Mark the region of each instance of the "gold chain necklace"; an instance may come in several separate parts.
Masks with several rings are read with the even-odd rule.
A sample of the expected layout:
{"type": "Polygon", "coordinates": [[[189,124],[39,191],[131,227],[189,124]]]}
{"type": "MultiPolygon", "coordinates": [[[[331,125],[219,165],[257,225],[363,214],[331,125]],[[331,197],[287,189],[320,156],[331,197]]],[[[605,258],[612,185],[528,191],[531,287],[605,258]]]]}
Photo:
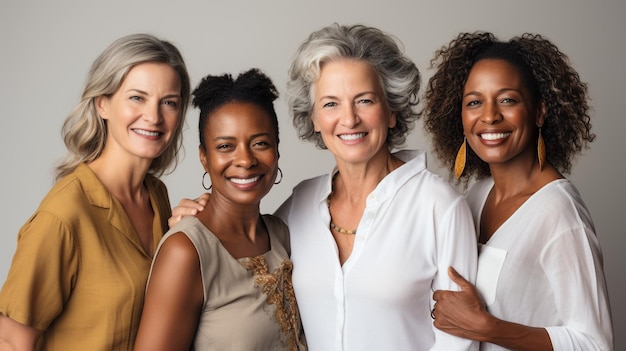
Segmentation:
{"type": "Polygon", "coordinates": [[[330,224],[330,226],[331,228],[340,233],[345,234],[352,234],[352,235],[356,234],[356,229],[354,230],[347,230],[343,228],[337,226],[332,222],[332,218],[330,224]]]}
{"type": "MultiPolygon", "coordinates": [[[[330,211],[331,196],[333,195],[332,184],[331,182],[331,191],[327,198],[327,204],[329,212],[330,220],[330,228],[342,234],[349,234],[353,235],[356,234],[357,230],[356,229],[352,230],[348,230],[338,226],[337,225],[333,223],[332,218],[331,209],[330,211]]],[[[333,177],[333,182],[335,177],[335,176],[339,173],[335,173],[333,177]]]]}

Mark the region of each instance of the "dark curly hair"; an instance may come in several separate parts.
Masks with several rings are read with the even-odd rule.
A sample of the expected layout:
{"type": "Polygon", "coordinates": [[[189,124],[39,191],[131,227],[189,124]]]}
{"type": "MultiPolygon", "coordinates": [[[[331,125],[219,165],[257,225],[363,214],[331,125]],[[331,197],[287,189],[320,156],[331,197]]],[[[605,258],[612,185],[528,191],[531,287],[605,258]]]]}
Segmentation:
{"type": "Polygon", "coordinates": [[[419,103],[418,93],[421,81],[420,73],[414,62],[403,53],[401,42],[394,36],[387,34],[376,28],[362,25],[344,26],[335,23],[314,32],[301,44],[294,57],[289,70],[289,80],[287,84],[288,103],[293,119],[293,123],[301,139],[313,142],[319,149],[327,149],[320,134],[315,132],[311,116],[313,109],[312,86],[320,76],[321,68],[324,63],[348,58],[365,62],[372,66],[378,74],[387,104],[396,117],[396,126],[389,130],[386,141],[389,149],[401,147],[420,115],[416,108],[419,103]]]}
{"type": "Polygon", "coordinates": [[[198,86],[193,92],[193,105],[200,109],[199,124],[199,132],[200,144],[205,147],[204,133],[203,132],[210,114],[218,108],[228,103],[235,102],[241,102],[252,103],[262,108],[271,118],[275,133],[277,146],[279,142],[279,131],[277,115],[274,108],[273,101],[277,99],[279,95],[271,79],[257,68],[253,68],[241,74],[234,80],[230,74],[219,75],[221,76],[209,75],[202,79],[198,86]]]}
{"type": "MultiPolygon", "coordinates": [[[[464,139],[461,111],[464,86],[474,64],[483,59],[498,59],[506,61],[516,67],[522,76],[522,80],[531,93],[535,104],[544,102],[546,107],[546,118],[541,130],[547,150],[547,161],[562,173],[570,173],[573,157],[595,139],[595,135],[591,131],[587,85],[580,78],[569,62],[568,58],[551,42],[540,35],[525,33],[506,42],[499,41],[492,33],[483,32],[461,33],[446,46],[437,51],[431,62],[431,68],[436,67],[436,72],[429,80],[425,94],[425,107],[423,113],[425,131],[431,135],[434,151],[447,168],[452,170],[457,152],[464,139]]],[[[459,181],[466,185],[472,177],[479,179],[490,175],[489,165],[468,148],[465,169],[459,181]]]]}

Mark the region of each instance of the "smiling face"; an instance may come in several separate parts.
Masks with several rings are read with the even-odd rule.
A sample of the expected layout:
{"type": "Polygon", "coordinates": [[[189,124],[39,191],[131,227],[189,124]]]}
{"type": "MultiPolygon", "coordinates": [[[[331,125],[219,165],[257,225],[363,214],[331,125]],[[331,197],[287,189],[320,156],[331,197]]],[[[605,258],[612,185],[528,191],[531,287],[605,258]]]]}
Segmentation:
{"type": "Polygon", "coordinates": [[[319,79],[315,83],[313,87],[313,94],[314,104],[312,117],[314,125],[316,131],[320,132],[326,146],[333,154],[338,162],[355,163],[366,163],[377,155],[388,152],[386,140],[389,128],[394,128],[396,121],[394,115],[389,111],[377,72],[366,62],[347,59],[325,63],[322,67],[319,79]]]}
{"type": "Polygon", "coordinates": [[[209,173],[212,182],[213,196],[226,199],[236,204],[259,204],[263,196],[267,194],[273,185],[278,170],[278,151],[277,138],[271,117],[260,107],[252,103],[231,102],[225,104],[211,112],[203,130],[205,146],[200,146],[200,158],[205,170],[209,173]]]}
{"type": "Polygon", "coordinates": [[[485,59],[477,62],[471,70],[464,88],[462,104],[462,118],[464,133],[471,148],[481,159],[492,166],[498,164],[509,164],[513,162],[528,162],[531,166],[536,159],[538,125],[543,125],[545,113],[544,104],[539,104],[539,108],[525,85],[519,70],[514,66],[506,61],[497,59],[485,59]]]}
{"type": "Polygon", "coordinates": [[[179,76],[173,68],[167,64],[161,63],[142,63],[131,69],[116,92],[110,96],[101,96],[96,99],[96,106],[100,117],[106,120],[107,132],[107,138],[103,152],[112,153],[117,159],[126,158],[132,158],[150,162],[164,151],[171,141],[180,120],[181,83],[179,76]]]}

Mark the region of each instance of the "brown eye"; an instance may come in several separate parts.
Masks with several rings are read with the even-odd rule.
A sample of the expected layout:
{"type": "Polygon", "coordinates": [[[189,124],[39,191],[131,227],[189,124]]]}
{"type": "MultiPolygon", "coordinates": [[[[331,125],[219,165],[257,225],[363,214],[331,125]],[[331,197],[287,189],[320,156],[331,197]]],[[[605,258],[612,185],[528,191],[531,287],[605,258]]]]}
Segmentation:
{"type": "Polygon", "coordinates": [[[513,104],[517,102],[515,99],[509,98],[505,98],[501,100],[501,103],[506,104],[513,104]]]}
{"type": "Polygon", "coordinates": [[[177,101],[171,100],[167,100],[163,101],[163,104],[169,106],[173,108],[177,108],[178,106],[178,105],[177,101]]]}

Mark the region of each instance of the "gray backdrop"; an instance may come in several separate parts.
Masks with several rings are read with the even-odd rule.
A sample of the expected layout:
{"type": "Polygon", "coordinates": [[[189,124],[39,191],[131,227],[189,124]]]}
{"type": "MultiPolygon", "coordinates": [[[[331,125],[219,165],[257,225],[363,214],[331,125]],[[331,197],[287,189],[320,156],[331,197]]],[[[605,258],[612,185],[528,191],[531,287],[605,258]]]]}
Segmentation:
{"type": "MultiPolygon", "coordinates": [[[[621,300],[626,294],[624,266],[626,245],[624,237],[625,212],[620,204],[626,195],[621,177],[623,173],[626,121],[623,115],[626,51],[626,2],[619,0],[530,0],[513,2],[490,0],[421,1],[365,0],[358,1],[322,0],[305,2],[293,0],[275,1],[145,1],[59,1],[0,0],[0,107],[2,114],[0,193],[0,210],[5,228],[0,234],[0,282],[4,282],[16,244],[16,234],[51,186],[53,165],[65,153],[59,130],[63,120],[79,99],[86,73],[92,61],[115,38],[135,32],[149,32],[170,40],[180,48],[186,59],[194,87],[205,74],[238,73],[251,67],[259,67],[271,76],[283,95],[289,61],[297,47],[311,31],[334,22],[345,24],[361,23],[376,26],[399,37],[404,44],[406,53],[414,59],[423,74],[423,83],[430,76],[429,61],[434,51],[453,38],[460,31],[489,30],[504,39],[523,32],[541,33],[555,42],[572,60],[582,79],[589,83],[597,141],[577,160],[570,178],[577,185],[592,213],[603,249],[605,266],[612,305],[617,349],[626,349],[626,310],[621,300]]],[[[328,171],[333,164],[330,154],[298,140],[288,116],[283,96],[276,103],[281,125],[281,167],[286,178],[263,200],[263,211],[271,212],[288,196],[293,186],[301,180],[328,171]]],[[[194,197],[202,192],[201,181],[202,172],[197,155],[197,110],[190,108],[185,135],[186,155],[174,173],[164,178],[173,205],[184,197],[194,197]]],[[[407,144],[409,148],[429,148],[429,142],[421,133],[422,125],[418,123],[407,144]]],[[[429,167],[447,177],[434,158],[430,156],[429,167]]]]}

